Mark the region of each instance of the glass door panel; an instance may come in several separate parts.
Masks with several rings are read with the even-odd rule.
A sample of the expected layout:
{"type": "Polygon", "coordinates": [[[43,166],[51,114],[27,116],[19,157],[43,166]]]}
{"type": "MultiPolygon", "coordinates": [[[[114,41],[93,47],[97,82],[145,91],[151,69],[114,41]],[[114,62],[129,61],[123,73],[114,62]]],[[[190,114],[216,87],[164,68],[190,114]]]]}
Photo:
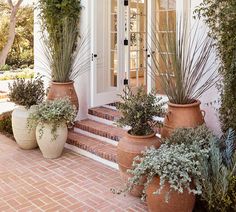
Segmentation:
{"type": "MultiPolygon", "coordinates": [[[[156,21],[156,29],[155,29],[157,38],[159,43],[160,43],[160,47],[161,51],[157,49],[156,50],[155,52],[156,56],[155,56],[158,62],[160,70],[164,74],[167,72],[172,72],[173,74],[173,69],[170,55],[173,54],[173,50],[172,50],[165,44],[170,40],[174,41],[176,38],[176,0],[156,0],[156,9],[155,13],[156,21]],[[169,65],[168,67],[166,64],[167,62],[169,65]]],[[[156,81],[156,89],[160,94],[164,94],[164,92],[161,87],[160,84],[160,78],[161,77],[157,76],[156,81]]],[[[173,75],[173,81],[174,79],[174,73],[173,75]]]]}
{"type": "Polygon", "coordinates": [[[129,71],[130,83],[131,87],[136,87],[142,85],[146,85],[146,0],[131,0],[130,5],[130,15],[129,13],[130,21],[130,44],[129,53],[130,67],[129,71]]]}

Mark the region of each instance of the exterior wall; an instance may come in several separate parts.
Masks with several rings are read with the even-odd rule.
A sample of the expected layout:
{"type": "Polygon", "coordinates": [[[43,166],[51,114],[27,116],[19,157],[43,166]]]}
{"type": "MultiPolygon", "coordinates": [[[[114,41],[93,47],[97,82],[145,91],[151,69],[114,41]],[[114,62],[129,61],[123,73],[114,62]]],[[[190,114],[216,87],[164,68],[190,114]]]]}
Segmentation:
{"type": "MultiPolygon", "coordinates": [[[[205,118],[207,126],[217,134],[220,134],[221,132],[220,128],[220,124],[217,110],[219,109],[220,105],[219,103],[220,97],[219,91],[217,90],[216,86],[214,86],[205,93],[204,93],[200,99],[200,100],[202,103],[200,108],[206,112],[206,116],[205,118]]],[[[191,14],[193,14],[194,9],[203,1],[201,0],[192,0],[191,3],[191,14]]],[[[202,28],[199,31],[199,33],[203,33],[207,31],[207,26],[203,23],[201,22],[200,24],[202,28]]],[[[212,58],[214,61],[217,55],[213,55],[212,58]]],[[[196,20],[195,21],[192,17],[192,23],[194,24],[196,20]]],[[[215,71],[214,66],[212,70],[213,71],[215,71]]],[[[217,65],[217,60],[216,63],[217,65]]]]}

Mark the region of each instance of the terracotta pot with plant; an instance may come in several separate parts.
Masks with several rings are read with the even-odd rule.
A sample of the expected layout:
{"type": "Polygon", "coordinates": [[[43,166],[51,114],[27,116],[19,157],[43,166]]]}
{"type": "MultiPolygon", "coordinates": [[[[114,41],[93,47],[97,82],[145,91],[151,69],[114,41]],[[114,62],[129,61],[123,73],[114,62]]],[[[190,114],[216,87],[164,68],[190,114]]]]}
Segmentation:
{"type": "Polygon", "coordinates": [[[36,141],[35,132],[33,129],[30,133],[27,128],[27,119],[30,112],[34,111],[36,105],[43,101],[45,95],[44,90],[43,80],[39,77],[38,78],[29,80],[23,79],[18,79],[14,81],[12,85],[9,84],[9,94],[8,94],[10,101],[11,101],[18,105],[12,112],[12,128],[14,137],[18,145],[23,149],[32,149],[38,146],[36,141]]]}
{"type": "Polygon", "coordinates": [[[79,36],[79,28],[81,8],[80,0],[74,0],[62,1],[55,3],[45,0],[40,0],[38,5],[40,13],[39,17],[41,21],[43,44],[43,52],[45,53],[48,64],[45,64],[51,78],[51,84],[50,84],[47,96],[49,100],[53,100],[57,98],[69,97],[70,101],[75,105],[78,111],[79,105],[78,97],[74,87],[74,80],[88,69],[90,60],[87,56],[88,48],[88,37],[79,36]]]}
{"type": "Polygon", "coordinates": [[[28,120],[28,124],[30,131],[36,127],[36,136],[39,147],[42,153],[45,158],[51,158],[49,159],[57,158],[61,155],[64,148],[65,143],[67,139],[68,131],[67,127],[72,125],[74,121],[76,114],[76,109],[74,105],[72,105],[69,99],[65,98],[66,99],[57,99],[52,101],[48,100],[36,106],[35,111],[29,114],[28,120]]]}
{"type": "Polygon", "coordinates": [[[196,127],[204,123],[205,112],[200,109],[200,104],[199,97],[215,84],[218,78],[216,57],[214,59],[214,47],[213,40],[208,37],[207,33],[203,33],[199,37],[198,28],[198,23],[189,31],[188,21],[180,21],[178,25],[177,34],[175,28],[164,36],[157,32],[157,35],[153,41],[155,52],[158,52],[158,58],[155,53],[152,57],[153,61],[153,65],[149,65],[152,70],[151,74],[152,74],[154,78],[159,78],[159,82],[164,92],[167,96],[169,100],[168,105],[168,110],[164,122],[161,134],[163,138],[170,136],[174,129],[188,127],[196,127]],[[176,32],[176,36],[172,34],[176,32]]]}
{"type": "MultiPolygon", "coordinates": [[[[119,168],[122,180],[126,183],[130,176],[126,171],[131,168],[134,157],[141,154],[143,150],[148,147],[153,146],[157,148],[160,146],[160,140],[156,137],[156,133],[155,128],[158,123],[153,121],[153,116],[157,116],[163,113],[162,109],[162,105],[164,105],[160,103],[161,98],[157,99],[154,93],[147,94],[144,88],[140,87],[135,95],[134,95],[129,87],[122,97],[122,102],[118,104],[118,110],[121,112],[122,116],[117,122],[119,126],[128,126],[131,128],[121,140],[119,141],[117,149],[117,156],[119,168]]],[[[142,188],[135,187],[131,193],[135,196],[140,196],[142,188]]]]}
{"type": "Polygon", "coordinates": [[[127,171],[133,175],[133,176],[129,181],[126,189],[132,190],[133,186],[140,184],[140,181],[145,175],[147,180],[142,182],[144,189],[142,199],[146,199],[149,211],[154,212],[158,211],[161,212],[174,212],[172,211],[190,212],[193,210],[195,202],[195,194],[201,194],[202,190],[201,181],[202,177],[201,158],[208,158],[208,151],[201,145],[199,141],[195,141],[189,144],[182,143],[170,144],[162,144],[159,149],[151,148],[146,150],[141,157],[136,157],[134,161],[133,169],[127,171]]]}

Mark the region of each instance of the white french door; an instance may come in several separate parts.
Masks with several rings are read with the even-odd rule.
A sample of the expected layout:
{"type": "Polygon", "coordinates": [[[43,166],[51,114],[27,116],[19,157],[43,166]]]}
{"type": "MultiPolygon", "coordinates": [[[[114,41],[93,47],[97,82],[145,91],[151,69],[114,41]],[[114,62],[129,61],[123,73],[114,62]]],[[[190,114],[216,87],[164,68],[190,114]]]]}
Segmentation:
{"type": "Polygon", "coordinates": [[[176,22],[176,13],[177,3],[183,5],[184,0],[98,0],[92,0],[91,20],[92,24],[92,58],[91,81],[91,106],[97,106],[118,101],[119,98],[117,94],[121,93],[124,87],[124,84],[128,83],[134,89],[141,85],[146,86],[148,90],[156,86],[157,81],[150,78],[147,73],[150,71],[147,67],[147,62],[151,63],[149,55],[153,53],[148,50],[147,46],[151,46],[151,40],[153,24],[154,25],[160,24],[156,27],[166,33],[163,29],[165,24],[170,22],[176,22]]]}
{"type": "Polygon", "coordinates": [[[119,21],[117,17],[119,12],[119,8],[117,2],[114,0],[92,0],[92,11],[91,15],[92,29],[92,33],[91,37],[92,41],[92,58],[91,81],[91,106],[97,106],[113,102],[117,100],[118,98],[117,94],[120,93],[121,87],[120,79],[121,75],[119,63],[118,63],[120,55],[119,47],[118,43],[120,39],[119,37],[120,35],[118,29],[119,21]]]}

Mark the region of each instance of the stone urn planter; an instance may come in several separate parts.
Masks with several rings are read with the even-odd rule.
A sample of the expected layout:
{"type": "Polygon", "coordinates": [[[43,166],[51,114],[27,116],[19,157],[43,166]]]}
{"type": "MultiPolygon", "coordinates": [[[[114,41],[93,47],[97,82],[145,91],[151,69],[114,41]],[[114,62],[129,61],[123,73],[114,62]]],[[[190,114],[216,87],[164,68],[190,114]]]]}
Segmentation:
{"type": "Polygon", "coordinates": [[[19,106],[13,110],[12,115],[12,126],[13,134],[17,144],[18,144],[20,148],[25,149],[27,150],[36,148],[38,145],[36,140],[35,129],[29,130],[27,126],[27,120],[29,116],[30,113],[34,111],[34,106],[30,106],[32,107],[29,109],[25,109],[27,108],[23,106],[19,106]]]}
{"type": "MultiPolygon", "coordinates": [[[[120,173],[122,181],[126,184],[131,176],[127,171],[127,170],[132,168],[133,159],[137,156],[141,155],[142,151],[152,146],[159,148],[161,144],[160,140],[155,136],[155,132],[154,131],[151,135],[143,136],[138,136],[130,135],[128,131],[125,136],[119,141],[117,148],[117,157],[119,168],[120,173]]],[[[141,196],[142,190],[143,190],[143,186],[135,186],[132,190],[131,194],[138,197],[141,196]]]]}
{"type": "Polygon", "coordinates": [[[201,103],[198,99],[194,103],[190,104],[174,104],[169,102],[168,105],[168,111],[165,117],[163,127],[161,131],[161,134],[162,138],[168,138],[175,129],[180,128],[194,128],[204,123],[205,112],[199,108],[201,103]]]}
{"type": "Polygon", "coordinates": [[[50,100],[56,100],[54,99],[69,97],[70,100],[73,105],[75,105],[77,110],[79,109],[79,103],[78,99],[74,86],[74,81],[69,81],[71,82],[60,83],[62,82],[51,82],[47,96],[47,99],[50,100]]]}
{"type": "Polygon", "coordinates": [[[62,153],[65,143],[67,139],[68,131],[67,127],[73,125],[76,115],[76,111],[75,106],[71,104],[70,100],[67,98],[62,99],[56,99],[52,101],[46,100],[48,101],[43,102],[37,106],[35,111],[30,114],[28,120],[30,130],[36,126],[36,138],[40,149],[44,157],[52,159],[54,158],[58,158],[62,153]]]}
{"type": "Polygon", "coordinates": [[[166,203],[166,194],[170,191],[170,187],[168,183],[165,183],[164,187],[161,191],[160,194],[153,194],[157,189],[160,183],[159,177],[155,177],[152,181],[148,186],[146,191],[147,197],[146,201],[147,199],[148,210],[151,212],[192,212],[195,202],[195,195],[191,193],[191,194],[186,190],[185,189],[183,193],[179,193],[175,191],[170,192],[170,197],[166,203]]]}
{"type": "Polygon", "coordinates": [[[56,128],[55,134],[53,133],[52,135],[52,128],[53,128],[52,124],[51,124],[41,123],[43,124],[38,124],[38,126],[36,128],[36,136],[39,147],[42,153],[45,158],[54,159],[60,157],[64,148],[64,146],[66,142],[68,134],[68,131],[67,126],[65,123],[59,124],[61,125],[56,128]]]}

